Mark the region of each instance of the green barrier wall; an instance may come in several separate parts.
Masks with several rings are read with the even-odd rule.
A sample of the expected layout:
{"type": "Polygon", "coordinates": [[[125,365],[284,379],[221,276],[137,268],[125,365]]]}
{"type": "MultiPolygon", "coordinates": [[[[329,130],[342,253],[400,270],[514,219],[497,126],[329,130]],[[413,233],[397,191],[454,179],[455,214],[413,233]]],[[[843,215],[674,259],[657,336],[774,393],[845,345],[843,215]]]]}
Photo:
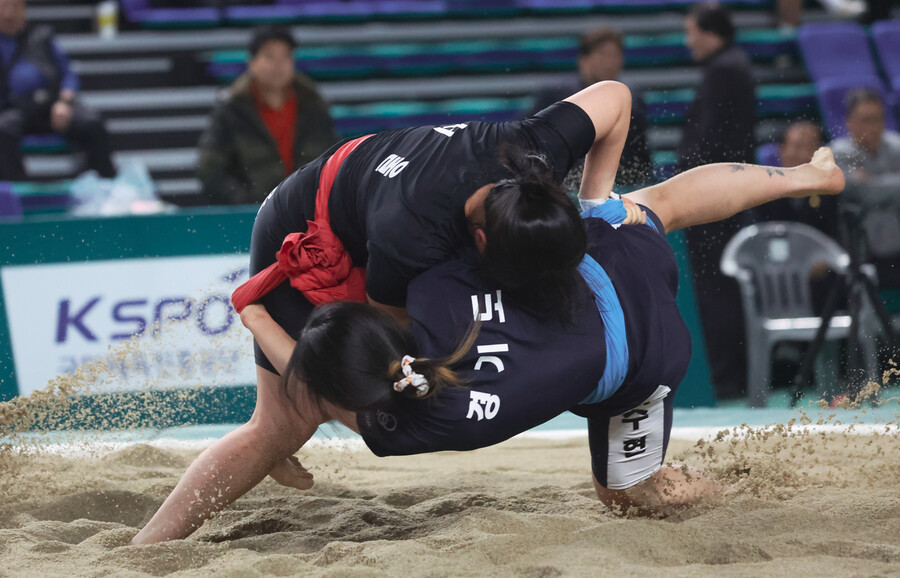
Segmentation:
{"type": "MultiPolygon", "coordinates": [[[[248,253],[252,225],[258,208],[254,206],[233,208],[195,209],[167,215],[133,216],[98,218],[34,217],[22,222],[0,224],[0,266],[13,265],[55,263],[129,258],[248,253]]],[[[3,291],[0,285],[0,400],[7,400],[16,395],[17,389],[6,311],[3,301],[3,291]]]]}
{"type": "Polygon", "coordinates": [[[674,251],[679,269],[679,282],[677,304],[689,330],[692,343],[692,355],[687,373],[679,388],[675,398],[675,406],[681,407],[715,406],[714,390],[712,385],[702,329],[697,308],[689,261],[686,241],[682,232],[678,231],[667,236],[668,240],[674,251]]]}
{"type": "MultiPolygon", "coordinates": [[[[130,258],[245,253],[249,251],[250,234],[257,207],[245,207],[186,210],[177,214],[102,218],[35,217],[23,222],[0,224],[0,247],[4,248],[0,257],[0,266],[28,264],[69,262],[130,258]]],[[[677,256],[681,273],[678,304],[690,330],[694,346],[694,354],[687,374],[674,402],[681,407],[714,405],[714,401],[683,238],[679,233],[668,236],[677,256]]],[[[199,389],[191,410],[175,411],[166,416],[130,415],[128,423],[159,427],[184,423],[206,423],[243,421],[249,417],[254,403],[253,386],[199,389]]],[[[17,387],[2,288],[0,286],[0,400],[9,400],[17,394],[17,387]]],[[[91,406],[98,400],[80,399],[72,411],[72,415],[89,415],[91,406]]],[[[91,427],[90,423],[67,423],[66,427],[91,427]]],[[[167,396],[167,392],[152,392],[154,396],[167,396]]],[[[133,394],[108,394],[114,398],[133,394]]],[[[66,420],[53,420],[58,424],[66,420]]]]}

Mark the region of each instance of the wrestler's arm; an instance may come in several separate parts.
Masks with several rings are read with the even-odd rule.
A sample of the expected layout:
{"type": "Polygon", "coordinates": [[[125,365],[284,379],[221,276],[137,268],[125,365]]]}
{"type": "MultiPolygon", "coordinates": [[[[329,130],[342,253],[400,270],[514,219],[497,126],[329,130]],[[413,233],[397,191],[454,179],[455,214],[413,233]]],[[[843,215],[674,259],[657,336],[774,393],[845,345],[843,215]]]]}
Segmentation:
{"type": "Polygon", "coordinates": [[[134,544],[154,543],[187,537],[208,519],[255,487],[280,462],[287,460],[314,434],[319,424],[328,420],[319,414],[317,405],[306,400],[297,400],[304,412],[295,410],[293,401],[285,399],[282,393],[266,388],[259,388],[256,407],[250,421],[214,443],[193,462],[170,495],[150,521],[133,539],[134,544]]]}
{"type": "Polygon", "coordinates": [[[410,324],[411,320],[407,313],[406,309],[401,307],[392,306],[380,303],[372,299],[373,298],[367,294],[367,299],[369,304],[374,306],[389,313],[398,321],[405,326],[410,324]]]}
{"type": "Polygon", "coordinates": [[[587,113],[594,125],[595,139],[594,144],[585,157],[585,166],[579,196],[584,199],[595,200],[605,200],[613,188],[621,154],[627,137],[631,114],[631,94],[626,85],[613,81],[603,81],[586,88],[564,100],[574,103],[587,113]]]}
{"type": "Polygon", "coordinates": [[[814,194],[835,195],[843,189],[845,180],[842,170],[835,164],[831,150],[825,147],[817,150],[811,162],[794,168],[768,167],[736,163],[717,163],[694,168],[656,185],[627,194],[622,197],[650,208],[660,218],[667,232],[695,225],[722,220],[743,211],[774,200],[785,198],[802,198],[814,194]]]}
{"type": "Polygon", "coordinates": [[[295,340],[288,335],[284,330],[271,316],[262,304],[252,303],[244,308],[240,314],[242,324],[249,330],[267,358],[280,375],[284,375],[296,344],[295,340]]]}
{"type": "MultiPolygon", "coordinates": [[[[147,544],[186,537],[202,525],[204,521],[242,496],[270,474],[280,483],[300,489],[312,487],[312,477],[292,456],[313,435],[320,424],[330,420],[323,405],[310,400],[306,388],[299,388],[296,399],[290,399],[281,388],[275,387],[277,376],[259,368],[258,373],[268,374],[269,379],[259,376],[256,407],[250,421],[214,443],[195,460],[155,515],[133,540],[133,544],[147,544]]],[[[242,320],[255,335],[267,356],[279,370],[284,370],[292,352],[294,342],[260,305],[249,305],[242,313],[242,320]]]]}

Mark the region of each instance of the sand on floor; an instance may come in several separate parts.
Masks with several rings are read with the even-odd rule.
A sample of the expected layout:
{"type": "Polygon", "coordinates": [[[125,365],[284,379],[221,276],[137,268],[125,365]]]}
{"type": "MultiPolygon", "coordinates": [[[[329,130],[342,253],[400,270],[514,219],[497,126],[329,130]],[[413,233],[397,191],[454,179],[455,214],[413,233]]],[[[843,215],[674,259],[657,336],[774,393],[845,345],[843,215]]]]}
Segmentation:
{"type": "Polygon", "coordinates": [[[280,486],[268,479],[185,540],[139,547],[129,545],[130,539],[157,509],[198,451],[135,444],[112,452],[89,448],[65,456],[45,452],[33,439],[27,454],[7,448],[0,462],[3,497],[0,507],[0,576],[473,576],[900,576],[900,429],[891,422],[865,434],[801,429],[800,424],[729,430],[706,442],[673,440],[668,455],[730,486],[731,490],[715,501],[660,518],[612,513],[595,499],[590,479],[586,438],[563,440],[515,439],[481,451],[377,459],[362,448],[306,447],[298,455],[315,476],[316,486],[304,492],[280,486]]]}

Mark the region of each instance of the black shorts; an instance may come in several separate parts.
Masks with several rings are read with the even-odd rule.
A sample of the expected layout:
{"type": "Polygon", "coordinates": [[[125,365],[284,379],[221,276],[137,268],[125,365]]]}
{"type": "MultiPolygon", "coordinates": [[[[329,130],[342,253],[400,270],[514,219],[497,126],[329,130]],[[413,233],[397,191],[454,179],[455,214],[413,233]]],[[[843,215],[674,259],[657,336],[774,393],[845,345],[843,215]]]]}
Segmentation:
{"type": "MultiPolygon", "coordinates": [[[[331,150],[292,174],[273,190],[260,207],[253,226],[250,250],[250,276],[254,275],[276,262],[276,255],[287,235],[296,232],[304,232],[308,229],[307,220],[314,220],[316,190],[321,169],[331,154],[331,150]],[[304,194],[280,195],[282,187],[294,190],[301,189],[304,194]],[[295,205],[286,205],[289,201],[295,205]]],[[[260,299],[273,319],[293,338],[297,339],[314,307],[301,292],[291,286],[289,279],[285,281],[260,299]]],[[[278,373],[259,347],[254,339],[254,354],[256,365],[274,373],[278,373]]]]}
{"type": "Polygon", "coordinates": [[[628,488],[648,478],[661,468],[669,441],[672,423],[674,397],[677,386],[658,385],[652,390],[642,402],[624,411],[614,410],[607,415],[598,415],[588,419],[588,432],[593,474],[601,486],[615,490],[628,488]]]}
{"type": "Polygon", "coordinates": [[[587,418],[593,474],[602,486],[612,489],[625,489],[643,481],[659,470],[663,463],[671,432],[674,396],[687,370],[691,354],[690,335],[677,307],[676,300],[678,273],[673,251],[662,233],[655,232],[665,230],[657,216],[649,209],[643,207],[656,226],[655,230],[649,227],[621,228],[617,235],[627,234],[630,242],[613,247],[614,237],[608,240],[606,254],[597,256],[600,261],[618,259],[631,260],[642,263],[641,268],[609,266],[628,321],[630,363],[628,376],[622,387],[609,398],[598,404],[576,406],[572,411],[587,418]]]}

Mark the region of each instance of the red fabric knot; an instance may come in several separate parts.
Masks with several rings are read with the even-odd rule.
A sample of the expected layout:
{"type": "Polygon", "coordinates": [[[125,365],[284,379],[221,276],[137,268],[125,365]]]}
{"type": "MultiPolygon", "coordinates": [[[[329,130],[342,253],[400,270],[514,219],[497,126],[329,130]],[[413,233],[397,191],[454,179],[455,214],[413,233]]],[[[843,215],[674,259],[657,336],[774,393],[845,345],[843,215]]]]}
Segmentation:
{"type": "Polygon", "coordinates": [[[277,256],[277,263],[282,272],[289,278],[292,286],[301,291],[310,302],[316,305],[338,300],[366,302],[365,273],[363,268],[353,266],[352,260],[339,239],[333,232],[327,222],[317,221],[309,221],[307,233],[292,233],[286,237],[277,256]]]}
{"type": "Polygon", "coordinates": [[[334,233],[329,224],[327,202],[334,179],[341,164],[352,151],[371,134],[347,143],[337,150],[326,163],[320,175],[316,203],[316,219],[308,222],[308,231],[288,234],[276,256],[276,262],[241,285],[232,295],[233,306],[240,313],[246,306],[262,297],[288,278],[293,287],[301,291],[314,306],[340,300],[366,302],[365,279],[365,269],[354,266],[340,239],[334,233]]]}

